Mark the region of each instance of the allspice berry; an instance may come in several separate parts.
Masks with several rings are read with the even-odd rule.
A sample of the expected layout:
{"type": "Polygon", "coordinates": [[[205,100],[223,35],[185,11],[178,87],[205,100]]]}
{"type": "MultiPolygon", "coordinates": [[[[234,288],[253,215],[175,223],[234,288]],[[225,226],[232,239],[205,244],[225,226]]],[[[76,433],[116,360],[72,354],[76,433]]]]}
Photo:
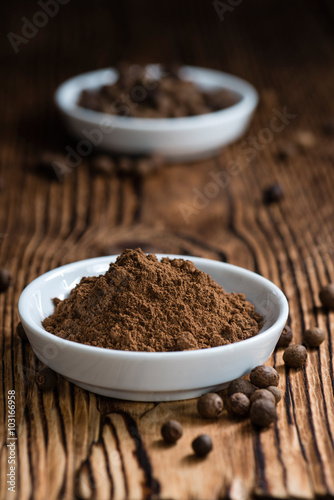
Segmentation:
{"type": "Polygon", "coordinates": [[[40,390],[44,391],[48,391],[53,390],[57,383],[57,375],[54,371],[47,367],[43,367],[36,375],[36,383],[40,390]]]}
{"type": "Polygon", "coordinates": [[[265,388],[269,386],[277,386],[279,381],[279,375],[273,367],[264,365],[261,365],[256,367],[251,371],[250,375],[250,379],[253,384],[259,388],[265,388]]]}
{"type": "Polygon", "coordinates": [[[248,414],[250,405],[250,401],[249,399],[245,394],[241,393],[234,393],[229,397],[227,407],[228,413],[236,417],[244,417],[248,414]]]}
{"type": "Polygon", "coordinates": [[[252,404],[257,400],[262,398],[266,398],[267,399],[273,403],[276,404],[276,400],[274,395],[268,390],[263,388],[255,391],[250,400],[250,404],[252,404]]]}
{"type": "Polygon", "coordinates": [[[284,191],[282,187],[279,183],[276,183],[266,188],[263,193],[263,199],[264,203],[268,204],[280,202],[279,201],[284,198],[284,191]]]}
{"type": "Polygon", "coordinates": [[[298,344],[294,344],[294,345],[289,346],[285,351],[283,355],[283,360],[286,365],[292,368],[299,368],[305,365],[307,357],[307,352],[306,348],[302,345],[298,344]]]}
{"type": "Polygon", "coordinates": [[[260,427],[268,427],[271,423],[275,422],[277,418],[276,409],[275,403],[266,398],[260,398],[253,402],[250,409],[250,419],[253,424],[260,427]]]}
{"type": "Polygon", "coordinates": [[[280,389],[278,387],[274,386],[268,386],[266,389],[266,390],[271,392],[274,395],[276,404],[278,404],[282,398],[282,394],[280,389]]]}
{"type": "Polygon", "coordinates": [[[283,330],[279,339],[277,343],[276,348],[284,348],[288,346],[291,343],[293,335],[292,332],[291,328],[287,325],[286,325],[283,330]]]}
{"type": "Polygon", "coordinates": [[[312,327],[305,331],[304,337],[306,345],[310,347],[317,347],[324,341],[325,337],[325,332],[321,329],[317,327],[312,327]]]}
{"type": "Polygon", "coordinates": [[[182,437],[183,431],[182,425],[177,421],[175,420],[170,420],[163,424],[163,425],[161,429],[161,434],[165,442],[170,444],[174,443],[182,437]]]}
{"type": "Polygon", "coordinates": [[[210,453],[213,448],[212,440],[211,440],[210,436],[206,434],[202,434],[195,438],[192,443],[192,447],[195,453],[198,457],[203,457],[210,453]]]}
{"type": "Polygon", "coordinates": [[[218,394],[214,393],[208,393],[203,395],[198,399],[197,406],[198,411],[201,416],[205,418],[214,418],[220,416],[222,412],[223,407],[223,403],[222,399],[218,394]]]}
{"type": "Polygon", "coordinates": [[[27,336],[23,327],[22,323],[20,322],[19,322],[16,327],[16,332],[19,338],[20,336],[21,340],[25,341],[27,340],[27,336]]]}
{"type": "Polygon", "coordinates": [[[330,309],[334,309],[334,282],[333,284],[329,284],[321,288],[319,295],[320,300],[325,308],[330,309]]]}
{"type": "Polygon", "coordinates": [[[255,392],[256,388],[252,383],[247,380],[240,378],[233,381],[229,384],[227,392],[228,396],[230,396],[235,393],[241,393],[245,394],[249,399],[254,392],[255,392]]]}
{"type": "Polygon", "coordinates": [[[11,274],[9,270],[4,268],[1,268],[0,271],[0,292],[5,292],[9,287],[11,283],[11,274]]]}

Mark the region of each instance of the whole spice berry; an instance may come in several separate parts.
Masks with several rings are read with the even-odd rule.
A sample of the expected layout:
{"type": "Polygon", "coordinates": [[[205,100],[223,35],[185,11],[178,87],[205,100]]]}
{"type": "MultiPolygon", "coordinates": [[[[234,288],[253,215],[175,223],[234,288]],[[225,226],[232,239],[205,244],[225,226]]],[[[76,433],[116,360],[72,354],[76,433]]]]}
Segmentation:
{"type": "Polygon", "coordinates": [[[241,378],[233,381],[229,384],[227,392],[228,396],[230,396],[235,393],[241,393],[245,394],[249,399],[254,392],[255,392],[256,388],[252,383],[247,380],[241,378]]]}
{"type": "Polygon", "coordinates": [[[276,404],[276,400],[274,395],[268,390],[263,388],[255,391],[253,395],[251,397],[250,402],[251,406],[256,400],[263,398],[265,398],[269,400],[273,403],[276,404]]]}
{"type": "Polygon", "coordinates": [[[210,436],[206,434],[202,434],[195,438],[192,443],[192,447],[195,453],[198,457],[203,457],[210,453],[213,448],[212,440],[211,440],[210,436]]]}
{"type": "Polygon", "coordinates": [[[250,379],[253,384],[259,388],[265,388],[269,386],[277,386],[279,381],[279,375],[276,370],[272,367],[264,365],[261,365],[256,367],[251,371],[250,375],[250,379]]]}
{"type": "Polygon", "coordinates": [[[291,328],[287,325],[286,325],[283,330],[279,339],[277,343],[276,348],[284,348],[288,346],[291,342],[293,337],[291,328]]]}
{"type": "Polygon", "coordinates": [[[17,334],[21,339],[22,340],[26,341],[27,340],[27,336],[23,327],[22,323],[20,322],[17,324],[16,331],[17,334]]]}
{"type": "Polygon", "coordinates": [[[278,404],[282,398],[282,394],[280,389],[278,387],[274,386],[270,386],[265,389],[269,391],[274,395],[276,404],[278,404]]]}
{"type": "Polygon", "coordinates": [[[275,422],[277,418],[276,409],[275,403],[266,398],[260,398],[253,402],[250,409],[250,419],[253,424],[260,427],[268,427],[271,423],[275,422]]]}
{"type": "Polygon", "coordinates": [[[40,390],[44,391],[48,391],[52,390],[56,386],[57,380],[57,375],[54,371],[47,367],[43,367],[36,375],[36,383],[40,390]]]}
{"type": "Polygon", "coordinates": [[[263,199],[264,203],[268,204],[280,202],[279,201],[284,198],[284,193],[283,189],[281,185],[277,183],[274,184],[266,188],[263,193],[263,199]]]}
{"type": "Polygon", "coordinates": [[[227,407],[228,413],[236,417],[244,417],[248,414],[250,405],[250,401],[249,399],[245,394],[241,393],[234,393],[229,397],[227,407]]]}
{"type": "Polygon", "coordinates": [[[307,357],[307,351],[305,347],[299,344],[295,344],[290,346],[289,346],[285,351],[283,355],[283,359],[286,365],[292,368],[299,368],[305,365],[307,357]]]}
{"type": "Polygon", "coordinates": [[[1,269],[0,270],[0,292],[4,292],[7,290],[11,283],[11,275],[10,271],[4,268],[3,268],[1,269]]]}
{"type": "Polygon", "coordinates": [[[165,442],[170,444],[174,443],[179,439],[180,439],[183,433],[183,429],[181,424],[178,421],[174,420],[170,420],[163,424],[163,425],[161,429],[161,434],[165,442]]]}
{"type": "Polygon", "coordinates": [[[322,287],[320,291],[319,296],[320,300],[325,308],[330,309],[334,309],[334,284],[329,284],[327,285],[322,287]]]}
{"type": "Polygon", "coordinates": [[[205,418],[214,418],[220,416],[222,412],[223,407],[223,403],[222,399],[218,394],[214,393],[208,393],[203,395],[198,399],[197,406],[198,411],[201,416],[205,418]]]}
{"type": "Polygon", "coordinates": [[[321,329],[317,327],[312,327],[305,331],[304,337],[306,345],[310,347],[317,347],[324,341],[325,337],[325,332],[321,329]]]}

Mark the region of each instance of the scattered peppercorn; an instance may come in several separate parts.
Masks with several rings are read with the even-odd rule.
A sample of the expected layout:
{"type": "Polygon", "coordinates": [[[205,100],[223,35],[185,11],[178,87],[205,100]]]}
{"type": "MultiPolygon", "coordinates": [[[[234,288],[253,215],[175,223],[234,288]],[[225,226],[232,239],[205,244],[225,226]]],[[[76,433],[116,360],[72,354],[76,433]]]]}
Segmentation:
{"type": "Polygon", "coordinates": [[[0,271],[0,292],[4,292],[7,290],[11,283],[12,277],[11,279],[11,274],[9,270],[4,268],[1,268],[0,271]]]}
{"type": "Polygon", "coordinates": [[[283,330],[279,339],[277,343],[276,348],[284,348],[288,346],[291,343],[293,335],[290,326],[286,325],[283,330]]]}
{"type": "Polygon", "coordinates": [[[282,397],[282,395],[281,391],[278,387],[274,386],[269,386],[265,389],[271,392],[274,395],[276,404],[278,404],[280,401],[282,397]]]}
{"type": "Polygon", "coordinates": [[[290,346],[289,346],[285,351],[283,355],[283,359],[286,365],[292,368],[299,368],[305,365],[307,357],[307,351],[305,347],[299,344],[295,344],[290,346]]]}
{"type": "Polygon", "coordinates": [[[253,395],[252,395],[250,399],[250,403],[252,404],[257,400],[262,398],[266,398],[275,404],[276,404],[276,400],[274,394],[268,390],[264,388],[263,388],[255,391],[253,395]]]}
{"type": "Polygon", "coordinates": [[[256,388],[252,383],[247,380],[241,378],[233,381],[229,384],[227,392],[228,396],[230,396],[235,393],[241,393],[245,394],[249,399],[254,392],[255,392],[256,388]]]}
{"type": "Polygon", "coordinates": [[[36,383],[40,390],[44,391],[48,391],[52,390],[56,386],[57,380],[57,375],[54,371],[47,367],[43,367],[36,375],[36,383]]]}
{"type": "Polygon", "coordinates": [[[174,443],[182,437],[183,431],[182,425],[177,421],[175,420],[168,420],[161,428],[161,434],[165,442],[170,444],[174,443]]]}
{"type": "Polygon", "coordinates": [[[227,410],[230,415],[237,417],[244,417],[248,414],[250,405],[250,401],[249,399],[245,394],[241,393],[234,393],[229,397],[228,401],[227,410]]]}
{"type": "Polygon", "coordinates": [[[202,434],[195,438],[192,443],[192,447],[195,453],[198,457],[203,457],[210,453],[213,448],[212,440],[211,440],[210,436],[206,434],[202,434]]]}
{"type": "Polygon", "coordinates": [[[21,322],[19,322],[16,327],[16,332],[17,334],[21,339],[22,340],[26,341],[27,340],[27,336],[25,331],[21,322]]]}
{"type": "Polygon", "coordinates": [[[250,409],[250,419],[253,424],[260,427],[268,427],[271,423],[275,422],[277,418],[276,409],[275,403],[267,398],[260,398],[253,402],[250,409]]]}
{"type": "Polygon", "coordinates": [[[205,418],[214,418],[220,416],[222,412],[223,407],[223,403],[222,399],[218,394],[214,393],[208,393],[203,395],[198,399],[197,408],[200,415],[205,418]]]}
{"type": "Polygon", "coordinates": [[[325,308],[330,309],[334,309],[334,284],[329,284],[324,286],[323,286],[320,291],[319,296],[320,300],[325,308]]]}
{"type": "Polygon", "coordinates": [[[280,202],[279,201],[284,198],[284,193],[283,189],[281,185],[277,183],[274,184],[266,188],[263,193],[263,199],[264,203],[268,204],[280,202]]]}
{"type": "Polygon", "coordinates": [[[324,341],[325,337],[325,332],[320,328],[316,327],[312,327],[305,331],[305,332],[304,336],[306,345],[310,347],[317,347],[324,341]]]}
{"type": "Polygon", "coordinates": [[[250,375],[250,379],[253,384],[259,388],[265,388],[269,386],[277,386],[279,381],[279,375],[273,367],[264,365],[261,365],[256,367],[251,371],[250,375]]]}

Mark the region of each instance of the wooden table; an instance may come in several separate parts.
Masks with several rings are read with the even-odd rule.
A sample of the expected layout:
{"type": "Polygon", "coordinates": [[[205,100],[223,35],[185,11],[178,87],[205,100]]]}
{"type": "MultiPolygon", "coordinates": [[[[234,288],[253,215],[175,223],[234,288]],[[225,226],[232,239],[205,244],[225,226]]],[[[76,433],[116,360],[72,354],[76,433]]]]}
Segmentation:
{"type": "Polygon", "coordinates": [[[4,184],[1,193],[1,266],[11,269],[14,284],[0,298],[2,331],[1,354],[1,499],[149,499],[199,500],[264,498],[334,498],[334,414],[333,341],[334,315],[321,310],[318,294],[321,285],[334,281],[333,163],[334,159],[333,135],[324,135],[323,122],[334,114],[333,17],[330,1],[236,2],[220,19],[211,2],[129,2],[76,2],[72,0],[16,48],[5,35],[10,32],[22,36],[22,15],[31,20],[40,7],[34,2],[21,2],[2,16],[3,28],[1,51],[1,174],[4,184]],[[256,432],[247,421],[235,422],[225,416],[215,422],[201,420],[196,413],[196,400],[160,404],[128,403],[95,396],[59,378],[56,391],[40,393],[33,379],[39,364],[28,343],[22,342],[14,331],[18,322],[17,301],[24,287],[37,276],[64,263],[123,250],[126,246],[140,246],[146,251],[163,251],[223,260],[257,271],[277,284],[287,294],[295,342],[302,342],[304,328],[317,324],[329,333],[319,350],[310,351],[306,368],[298,372],[285,370],[280,350],[269,361],[279,371],[284,400],[278,407],[278,423],[263,433],[256,432]],[[64,132],[51,99],[58,83],[77,73],[114,64],[120,57],[140,62],[173,60],[222,69],[246,78],[260,91],[261,101],[249,131],[239,143],[226,148],[218,157],[191,164],[174,164],[143,180],[92,175],[87,157],[61,183],[35,172],[33,167],[42,149],[50,148],[63,153],[67,145],[77,146],[64,132]],[[193,207],[196,189],[202,192],[211,180],[210,172],[226,172],[231,159],[239,166],[225,186],[186,221],[180,212],[180,203],[193,207]],[[16,390],[16,494],[7,491],[7,391],[16,390]],[[160,439],[160,426],[168,418],[178,418],[184,426],[184,437],[175,447],[164,446],[160,439]],[[191,454],[191,440],[202,431],[212,435],[215,450],[201,462],[191,454]],[[285,197],[279,204],[265,205],[262,201],[262,189],[277,181],[284,187],[285,197]],[[293,156],[283,161],[277,155],[283,143],[297,140],[306,144],[293,156]],[[290,114],[280,131],[273,131],[273,117],[279,113],[290,114]]]}

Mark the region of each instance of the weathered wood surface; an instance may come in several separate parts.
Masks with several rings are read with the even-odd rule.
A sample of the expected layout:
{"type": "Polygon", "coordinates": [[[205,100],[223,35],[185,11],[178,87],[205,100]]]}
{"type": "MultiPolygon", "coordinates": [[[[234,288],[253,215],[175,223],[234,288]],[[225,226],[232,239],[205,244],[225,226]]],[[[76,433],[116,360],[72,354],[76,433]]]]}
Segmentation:
{"type": "Polygon", "coordinates": [[[74,2],[60,7],[59,13],[15,54],[5,36],[10,31],[21,34],[22,16],[31,19],[38,6],[32,2],[22,2],[3,16],[1,59],[1,134],[0,167],[4,185],[0,198],[1,265],[11,268],[15,283],[0,298],[2,335],[0,464],[1,472],[0,499],[132,499],[156,498],[181,500],[246,499],[253,497],[298,498],[334,497],[334,416],[333,341],[334,315],[321,310],[317,294],[321,285],[334,280],[333,166],[334,158],[333,137],[324,136],[321,125],[327,116],[334,115],[333,20],[330,2],[264,2],[240,3],[220,21],[211,2],[166,2],[157,6],[152,2],[74,2]],[[316,324],[327,330],[328,338],[319,350],[311,351],[306,368],[298,372],[286,371],[279,351],[270,359],[280,373],[284,400],[278,408],[278,424],[261,434],[254,431],[247,422],[234,423],[225,416],[216,422],[203,421],[196,416],[196,401],[157,404],[129,403],[98,397],[76,387],[60,377],[56,391],[42,394],[34,383],[34,373],[39,364],[28,345],[15,336],[15,327],[18,321],[17,304],[21,291],[33,278],[61,264],[139,245],[145,250],[173,252],[224,260],[259,272],[279,285],[289,298],[291,323],[296,341],[301,341],[304,328],[316,324]],[[30,169],[42,148],[50,147],[62,152],[70,140],[63,132],[52,104],[52,93],[59,82],[77,73],[112,64],[120,57],[141,61],[159,61],[178,58],[182,62],[221,68],[249,79],[260,91],[261,103],[245,141],[259,140],[248,154],[237,144],[227,148],[219,157],[196,163],[174,165],[143,181],[93,176],[86,160],[60,183],[35,173],[30,169]],[[16,389],[17,453],[16,494],[7,491],[6,404],[7,391],[16,389]],[[276,156],[280,144],[301,130],[313,131],[316,144],[283,163],[276,156]],[[212,179],[210,172],[230,171],[230,180],[200,207],[194,205],[195,189],[204,190],[212,179]],[[184,426],[184,436],[176,447],[165,446],[160,439],[160,425],[171,416],[179,419],[184,426]],[[190,443],[199,432],[209,432],[214,441],[214,451],[205,461],[192,457],[190,443]],[[275,181],[281,182],[287,196],[279,205],[265,206],[262,202],[262,188],[275,181]],[[277,109],[282,113],[284,105],[289,113],[297,115],[279,132],[266,132],[277,109]],[[197,210],[186,224],[180,210],[180,202],[197,210]],[[238,163],[239,170],[228,168],[231,159],[238,163]]]}

